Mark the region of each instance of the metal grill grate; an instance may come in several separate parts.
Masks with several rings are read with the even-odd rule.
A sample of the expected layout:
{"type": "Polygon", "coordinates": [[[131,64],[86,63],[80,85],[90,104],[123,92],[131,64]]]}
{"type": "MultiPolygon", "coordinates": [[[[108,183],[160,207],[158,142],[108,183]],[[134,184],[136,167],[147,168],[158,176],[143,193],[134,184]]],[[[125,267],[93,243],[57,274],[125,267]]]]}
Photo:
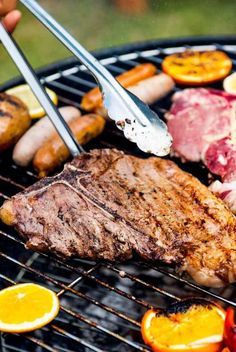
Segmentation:
{"type": "MultiPolygon", "coordinates": [[[[93,262],[76,259],[65,262],[57,258],[33,252],[24,248],[24,244],[15,231],[0,223],[0,289],[19,282],[37,282],[55,291],[61,300],[61,307],[60,314],[52,324],[33,333],[22,335],[14,335],[2,334],[0,341],[1,351],[6,352],[14,351],[21,352],[41,352],[45,351],[60,352],[95,351],[99,352],[112,351],[149,351],[148,347],[144,346],[140,334],[140,319],[148,307],[164,307],[170,302],[176,301],[188,296],[204,296],[211,297],[226,305],[232,305],[236,307],[234,285],[224,289],[208,290],[177,276],[172,269],[163,265],[146,263],[137,260],[122,264],[112,264],[104,262],[93,262]]],[[[236,39],[230,38],[195,39],[172,41],[153,42],[116,49],[112,49],[101,52],[98,57],[105,66],[115,75],[131,68],[142,62],[152,62],[159,67],[164,56],[173,52],[179,52],[192,45],[193,49],[209,50],[218,49],[226,51],[236,65],[236,39]]],[[[80,100],[84,93],[96,85],[85,69],[73,58],[39,71],[39,75],[43,83],[57,92],[61,104],[70,104],[80,107],[80,100]]],[[[6,199],[35,182],[37,178],[33,171],[21,169],[12,163],[10,154],[1,156],[0,163],[0,205],[6,199]]],[[[100,138],[86,147],[119,147],[131,153],[138,154],[139,152],[133,144],[123,139],[119,131],[109,124],[106,130],[100,138]]],[[[185,167],[204,181],[207,173],[201,165],[186,164],[185,167]]],[[[168,97],[152,107],[161,115],[171,105],[168,97]]],[[[2,89],[21,83],[20,79],[8,83],[2,89]]]]}

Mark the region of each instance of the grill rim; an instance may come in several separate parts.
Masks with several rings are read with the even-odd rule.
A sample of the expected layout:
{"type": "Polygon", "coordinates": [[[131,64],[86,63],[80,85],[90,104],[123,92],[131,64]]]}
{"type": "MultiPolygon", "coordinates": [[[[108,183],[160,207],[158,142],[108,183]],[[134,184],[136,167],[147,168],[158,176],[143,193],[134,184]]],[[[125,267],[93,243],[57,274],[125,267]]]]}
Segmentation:
{"type": "MultiPolygon", "coordinates": [[[[236,35],[225,35],[199,36],[195,36],[179,37],[174,38],[154,39],[149,40],[145,41],[138,41],[134,43],[130,43],[119,46],[114,46],[107,48],[103,48],[90,51],[96,58],[100,60],[109,57],[113,57],[117,55],[121,55],[125,53],[147,50],[147,46],[149,51],[158,47],[163,49],[169,46],[173,47],[193,45],[215,45],[236,44],[236,35]]],[[[53,72],[58,70],[62,71],[66,66],[70,65],[74,65],[80,63],[76,57],[71,56],[43,66],[36,69],[35,70],[36,73],[40,78],[46,74],[48,76],[53,72]]],[[[7,81],[0,85],[0,92],[8,89],[15,85],[25,82],[25,80],[19,75],[7,81]]]]}

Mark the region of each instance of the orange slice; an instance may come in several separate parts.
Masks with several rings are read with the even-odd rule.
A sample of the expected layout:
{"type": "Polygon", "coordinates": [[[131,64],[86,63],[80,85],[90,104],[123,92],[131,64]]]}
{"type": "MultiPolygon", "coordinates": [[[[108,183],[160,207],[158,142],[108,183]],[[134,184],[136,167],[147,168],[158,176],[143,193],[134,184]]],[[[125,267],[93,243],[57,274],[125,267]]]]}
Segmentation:
{"type": "Polygon", "coordinates": [[[232,62],[230,58],[223,52],[219,51],[214,51],[200,52],[188,50],[186,52],[180,53],[170,55],[165,58],[162,63],[162,68],[164,72],[168,74],[178,83],[188,85],[200,85],[209,84],[215,82],[224,78],[229,74],[232,68],[232,62]]]}
{"type": "Polygon", "coordinates": [[[41,286],[31,283],[20,284],[4,289],[0,291],[0,331],[4,332],[21,333],[31,331],[40,328],[53,320],[58,314],[60,305],[56,294],[52,291],[41,286]]]}
{"type": "MultiPolygon", "coordinates": [[[[23,84],[12,88],[6,91],[6,93],[17,97],[23,101],[27,107],[28,107],[31,118],[39,118],[45,116],[45,112],[38,101],[31,89],[27,84],[23,84]]],[[[50,89],[46,88],[46,91],[54,104],[57,105],[58,101],[58,97],[56,93],[50,89]]]]}
{"type": "Polygon", "coordinates": [[[157,311],[152,309],[146,312],[142,320],[141,328],[144,341],[148,345],[156,352],[220,352],[223,344],[223,335],[225,315],[225,311],[220,307],[208,301],[202,299],[200,300],[193,299],[182,301],[170,306],[166,311],[157,311]]]}

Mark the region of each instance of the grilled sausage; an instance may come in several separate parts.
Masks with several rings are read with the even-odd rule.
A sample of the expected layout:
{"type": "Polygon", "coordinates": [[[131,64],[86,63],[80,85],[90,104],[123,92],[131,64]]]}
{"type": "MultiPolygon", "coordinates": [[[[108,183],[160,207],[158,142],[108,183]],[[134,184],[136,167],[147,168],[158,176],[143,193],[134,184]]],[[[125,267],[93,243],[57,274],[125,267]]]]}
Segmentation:
{"type": "MultiPolygon", "coordinates": [[[[125,72],[118,76],[116,78],[121,85],[126,88],[135,84],[149,77],[153,76],[156,72],[156,68],[153,64],[149,63],[145,63],[139,65],[132,69],[126,72],[125,72]]],[[[81,105],[82,108],[87,111],[93,111],[98,107],[102,106],[102,97],[100,91],[98,87],[96,87],[83,96],[82,100],[81,105]]]]}
{"type": "MultiPolygon", "coordinates": [[[[13,159],[16,164],[25,167],[32,161],[35,154],[40,147],[55,133],[55,129],[53,125],[48,117],[44,117],[32,126],[22,137],[16,145],[13,151],[13,159]]],[[[69,122],[74,119],[81,115],[79,110],[71,106],[66,106],[68,107],[63,107],[59,109],[59,110],[66,122],[69,122]]]]}
{"type": "MultiPolygon", "coordinates": [[[[128,91],[129,91],[135,95],[145,103],[149,105],[162,98],[172,91],[175,85],[174,81],[171,77],[164,73],[159,74],[154,76],[146,79],[137,83],[136,85],[128,87],[128,91]]],[[[106,118],[107,118],[107,110],[102,106],[95,109],[96,112],[106,118]]]]}
{"type": "Polygon", "coordinates": [[[0,93],[0,153],[15,144],[21,136],[30,126],[31,120],[28,110],[24,103],[18,98],[4,93],[0,93]]]}
{"type": "Polygon", "coordinates": [[[128,88],[129,91],[135,95],[141,100],[147,104],[152,104],[156,101],[162,98],[172,91],[173,87],[174,89],[175,84],[172,78],[168,75],[164,73],[160,73],[160,74],[154,76],[137,83],[137,84],[128,88]]]}
{"type": "MultiPolygon", "coordinates": [[[[39,172],[39,177],[44,177],[58,167],[69,157],[70,153],[68,149],[59,135],[55,133],[52,138],[41,147],[37,152],[33,160],[33,165],[35,169],[39,172]]],[[[69,125],[76,138],[80,144],[85,144],[100,134],[103,130],[105,126],[105,122],[104,118],[98,115],[94,114],[90,114],[78,117],[70,122],[69,125]]]]}

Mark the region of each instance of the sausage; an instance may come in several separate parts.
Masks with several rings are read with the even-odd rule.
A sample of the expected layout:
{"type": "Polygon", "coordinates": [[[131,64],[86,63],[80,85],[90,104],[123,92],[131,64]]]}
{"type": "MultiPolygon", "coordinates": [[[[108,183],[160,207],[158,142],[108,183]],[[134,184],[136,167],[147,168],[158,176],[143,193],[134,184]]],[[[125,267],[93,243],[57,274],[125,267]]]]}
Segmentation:
{"type": "Polygon", "coordinates": [[[129,91],[135,95],[141,100],[145,103],[149,105],[162,98],[172,91],[175,85],[175,84],[172,78],[168,75],[164,73],[160,73],[160,74],[154,76],[146,79],[140,82],[135,85],[128,88],[129,91]]]}
{"type": "Polygon", "coordinates": [[[0,152],[4,151],[16,143],[18,140],[30,126],[31,120],[28,110],[24,103],[18,98],[14,96],[3,93],[0,93],[0,152]]]}
{"type": "MultiPolygon", "coordinates": [[[[33,165],[35,169],[39,172],[39,176],[43,177],[47,175],[62,164],[65,160],[69,158],[70,154],[68,149],[59,135],[55,133],[52,138],[43,145],[37,152],[33,160],[33,165]]],[[[80,144],[85,144],[100,134],[103,130],[105,126],[105,122],[104,118],[98,115],[94,114],[88,114],[83,116],[78,117],[70,122],[69,126],[80,144]]]]}
{"type": "MultiPolygon", "coordinates": [[[[25,167],[32,161],[35,154],[40,147],[55,133],[55,129],[52,123],[48,117],[44,117],[32,126],[22,137],[18,142],[15,147],[13,151],[13,160],[17,165],[25,167]]],[[[59,109],[59,110],[66,122],[68,122],[81,115],[80,111],[76,108],[71,106],[66,106],[68,107],[63,107],[59,109]]]]}
{"type": "MultiPolygon", "coordinates": [[[[175,85],[174,81],[171,77],[164,73],[159,74],[154,76],[146,79],[137,83],[136,85],[128,87],[128,91],[129,91],[135,95],[141,100],[145,103],[149,105],[162,98],[172,91],[175,85]]],[[[102,106],[95,109],[95,112],[106,118],[108,117],[106,109],[102,106]]]]}
{"type": "MultiPolygon", "coordinates": [[[[154,75],[156,72],[156,68],[153,64],[149,63],[145,63],[139,65],[132,69],[126,72],[125,72],[118,76],[116,78],[121,85],[126,88],[130,86],[134,85],[138,82],[143,80],[154,75]]],[[[96,107],[101,106],[102,106],[102,97],[100,91],[98,87],[96,87],[91,90],[83,96],[81,104],[82,109],[86,111],[94,111],[96,107]]]]}

